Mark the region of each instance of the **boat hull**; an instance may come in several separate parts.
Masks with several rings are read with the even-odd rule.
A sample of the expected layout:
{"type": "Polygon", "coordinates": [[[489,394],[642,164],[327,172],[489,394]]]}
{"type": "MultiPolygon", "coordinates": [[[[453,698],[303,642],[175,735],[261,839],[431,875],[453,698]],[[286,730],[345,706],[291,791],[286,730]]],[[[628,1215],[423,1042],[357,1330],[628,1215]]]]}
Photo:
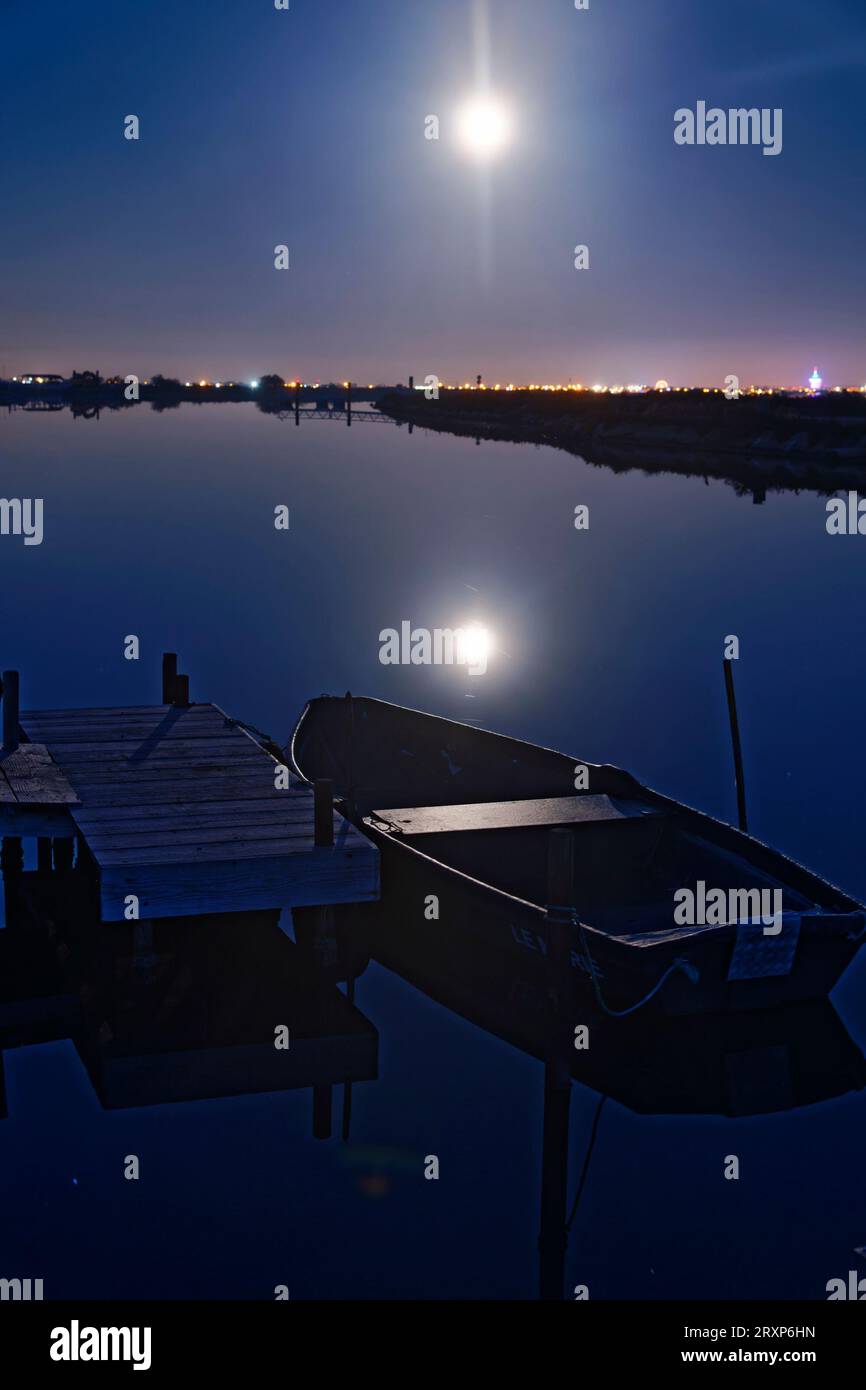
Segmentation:
{"type": "Polygon", "coordinates": [[[499,958],[519,977],[578,1008],[585,1002],[622,1017],[638,1007],[672,1015],[764,1010],[827,996],[859,948],[866,920],[861,905],[807,869],[745,833],[650,790],[617,767],[587,763],[538,746],[374,700],[324,697],[307,706],[295,731],[291,749],[296,770],[305,779],[331,778],[345,814],[375,842],[381,854],[382,902],[359,913],[378,941],[374,922],[398,922],[405,943],[435,920],[461,930],[491,963],[499,958]],[[725,883],[747,890],[759,883],[776,884],[785,892],[786,924],[780,937],[751,922],[677,927],[669,887],[705,877],[704,864],[729,875],[725,883]],[[592,800],[609,808],[574,828],[581,856],[572,881],[582,910],[548,911],[544,867],[549,841],[548,822],[537,823],[538,808],[557,805],[551,825],[581,818],[574,774],[578,765],[588,769],[592,800]],[[605,922],[605,891],[617,896],[627,875],[642,888],[641,854],[660,826],[671,827],[680,848],[664,886],[629,908],[631,923],[605,922]],[[605,867],[593,902],[589,879],[601,857],[605,867]],[[495,810],[493,828],[478,825],[495,810]]]}
{"type": "Polygon", "coordinates": [[[584,943],[576,927],[553,924],[542,910],[500,894],[369,827],[363,827],[380,849],[382,894],[379,903],[346,908],[374,958],[401,972],[412,963],[413,941],[426,938],[436,921],[472,941],[481,974],[502,970],[533,994],[567,991],[571,1007],[607,1008],[619,1014],[632,1009],[649,993],[677,958],[685,959],[697,973],[697,979],[678,969],[641,1009],[671,1015],[768,1009],[828,996],[859,947],[841,918],[838,931],[828,931],[829,919],[821,918],[822,928],[802,931],[790,973],[736,981],[727,979],[737,930],[709,931],[685,948],[674,945],[639,950],[593,932],[590,946],[596,981],[586,962],[584,943]],[[550,939],[557,932],[564,932],[564,948],[550,939]]]}

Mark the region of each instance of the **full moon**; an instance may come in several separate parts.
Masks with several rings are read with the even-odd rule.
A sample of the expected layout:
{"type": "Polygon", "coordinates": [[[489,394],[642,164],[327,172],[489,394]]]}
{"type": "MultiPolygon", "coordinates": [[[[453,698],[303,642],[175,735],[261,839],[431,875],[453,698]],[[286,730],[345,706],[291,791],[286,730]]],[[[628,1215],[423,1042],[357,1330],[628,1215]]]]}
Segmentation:
{"type": "Polygon", "coordinates": [[[478,158],[491,158],[498,154],[507,144],[511,133],[512,125],[509,115],[501,103],[491,98],[478,98],[466,104],[459,112],[457,124],[459,136],[464,147],[478,158]]]}

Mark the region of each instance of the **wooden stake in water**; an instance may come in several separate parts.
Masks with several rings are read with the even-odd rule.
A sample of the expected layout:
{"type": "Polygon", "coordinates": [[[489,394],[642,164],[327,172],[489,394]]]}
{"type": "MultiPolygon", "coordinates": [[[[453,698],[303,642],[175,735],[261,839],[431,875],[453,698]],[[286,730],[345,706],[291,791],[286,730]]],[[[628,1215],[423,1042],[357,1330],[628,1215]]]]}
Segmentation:
{"type": "Polygon", "coordinates": [[[16,750],[19,744],[19,672],[7,669],[2,675],[2,725],[2,744],[5,751],[10,752],[16,750]]]}
{"type": "Polygon", "coordinates": [[[723,662],[734,759],[737,796],[739,830],[748,831],[742,754],[735,698],[732,661],[726,657],[723,662]]]}
{"type": "Polygon", "coordinates": [[[177,677],[177,655],[173,653],[163,653],[162,660],[162,704],[167,705],[173,704],[175,699],[175,684],[177,677]]]}
{"type": "Polygon", "coordinates": [[[313,1085],[313,1137],[317,1139],[326,1140],[331,1137],[332,1129],[332,1109],[333,1087],[329,1084],[313,1085]]]}

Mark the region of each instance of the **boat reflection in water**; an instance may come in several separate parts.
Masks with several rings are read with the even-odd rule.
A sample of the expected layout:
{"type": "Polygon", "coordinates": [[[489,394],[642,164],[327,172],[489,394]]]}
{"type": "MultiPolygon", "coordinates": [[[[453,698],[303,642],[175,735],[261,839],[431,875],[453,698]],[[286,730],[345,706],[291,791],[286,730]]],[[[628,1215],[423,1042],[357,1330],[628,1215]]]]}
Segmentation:
{"type": "MultiPolygon", "coordinates": [[[[313,1136],[330,1137],[333,1087],[343,1085],[343,1138],[348,1138],[353,1085],[378,1079],[378,1032],[351,1001],[370,956],[434,1001],[539,1061],[544,1107],[540,1200],[539,1289],[543,1299],[562,1299],[568,1234],[577,1212],[605,1102],[611,1099],[639,1114],[747,1116],[787,1110],[839,1097],[866,1085],[866,1062],[828,1000],[766,1011],[675,1018],[644,1015],[619,1020],[584,1006],[575,1018],[573,1001],[552,964],[546,980],[500,952],[490,952],[460,926],[371,905],[335,909],[330,932],[313,909],[295,912],[294,941],[287,939],[276,911],[106,927],[96,921],[92,881],[85,870],[16,872],[6,884],[7,930],[0,932],[0,1048],[72,1037],[102,1105],[108,1109],[311,1088],[313,1136]],[[600,1096],[591,1133],[581,1137],[582,1168],[570,1189],[569,1110],[573,1082],[600,1096]],[[290,1048],[275,1048],[276,1029],[289,1029],[290,1048]],[[588,1028],[589,1047],[575,1047],[575,1027],[588,1028]]],[[[0,1052],[0,1116],[4,1114],[0,1052]]]]}
{"type": "Polygon", "coordinates": [[[736,1118],[772,1114],[835,1099],[866,1087],[866,1061],[828,998],[781,1008],[683,1017],[638,1014],[616,1019],[587,1004],[575,1014],[567,973],[553,964],[542,982],[530,963],[524,971],[501,953],[483,950],[464,924],[449,924],[368,904],[337,909],[337,927],[342,942],[366,941],[372,957],[436,1002],[543,1064],[544,1107],[539,1238],[539,1291],[542,1299],[563,1299],[567,1237],[577,1214],[605,1100],[611,1099],[642,1115],[715,1115],[736,1118]],[[580,1138],[584,1164],[569,1204],[569,1111],[573,1081],[600,1095],[590,1135],[580,1138]]]}

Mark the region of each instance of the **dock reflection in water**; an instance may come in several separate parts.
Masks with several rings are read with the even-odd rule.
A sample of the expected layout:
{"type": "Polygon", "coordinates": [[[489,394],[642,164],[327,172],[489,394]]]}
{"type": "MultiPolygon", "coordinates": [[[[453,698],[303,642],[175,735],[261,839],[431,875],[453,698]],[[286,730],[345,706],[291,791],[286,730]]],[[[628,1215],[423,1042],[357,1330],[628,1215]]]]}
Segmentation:
{"type": "MultiPolygon", "coordinates": [[[[613,1020],[584,1010],[590,1046],[575,1049],[571,1025],[562,1028],[554,999],[537,980],[478,951],[465,934],[440,922],[408,923],[374,905],[336,909],[330,936],[312,911],[296,911],[293,942],[281,931],[278,912],[262,912],[103,927],[97,925],[93,884],[84,868],[45,869],[6,869],[7,928],[0,933],[0,1049],[71,1037],[102,1107],[110,1110],[305,1088],[311,1091],[310,1127],[315,1138],[331,1138],[334,1087],[342,1087],[342,1137],[348,1140],[353,1086],[379,1078],[379,1039],[375,1024],[350,1002],[370,956],[430,999],[541,1063],[537,1084],[545,1090],[540,1172],[538,1176],[539,1296],[563,1298],[567,1244],[582,1199],[606,1099],[641,1115],[756,1116],[813,1105],[865,1087],[866,1063],[829,1001],[788,1009],[711,1018],[613,1020]],[[569,1135],[570,1097],[574,1082],[600,1097],[589,1132],[569,1135]],[[275,1047],[276,1029],[288,1028],[289,1048],[275,1047]]],[[[14,1125],[5,1105],[0,1056],[0,1114],[14,1125]]]]}
{"type": "Polygon", "coordinates": [[[306,956],[280,931],[278,910],[161,920],[157,923],[100,924],[95,910],[94,883],[86,872],[73,869],[60,873],[20,872],[7,887],[7,929],[0,934],[3,985],[0,1006],[0,1041],[4,1047],[71,1037],[102,1105],[107,1109],[309,1088],[313,1095],[313,1134],[321,1139],[331,1136],[331,1088],[377,1078],[378,1036],[375,1028],[346,998],[312,957],[306,956]]]}

